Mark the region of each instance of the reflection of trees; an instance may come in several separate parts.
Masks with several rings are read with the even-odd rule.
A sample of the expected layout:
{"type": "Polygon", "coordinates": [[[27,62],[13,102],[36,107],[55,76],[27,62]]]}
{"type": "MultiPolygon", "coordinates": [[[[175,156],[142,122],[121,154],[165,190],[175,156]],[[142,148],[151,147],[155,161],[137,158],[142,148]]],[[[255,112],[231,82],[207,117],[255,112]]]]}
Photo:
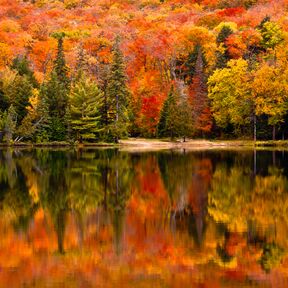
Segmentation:
{"type": "Polygon", "coordinates": [[[79,150],[72,153],[64,152],[50,152],[48,157],[45,158],[46,163],[42,163],[45,168],[45,177],[42,177],[43,190],[42,201],[43,206],[48,209],[53,220],[58,238],[58,247],[61,254],[64,250],[63,243],[65,231],[65,225],[67,213],[72,211],[76,221],[78,234],[79,244],[83,241],[84,233],[83,215],[96,209],[99,205],[103,205],[106,210],[111,212],[113,220],[115,235],[115,243],[119,244],[122,232],[123,219],[124,211],[129,194],[129,181],[131,181],[131,166],[129,163],[129,156],[124,154],[120,154],[115,150],[79,150]]]}
{"type": "MultiPolygon", "coordinates": [[[[200,245],[211,237],[210,233],[214,228],[211,218],[223,228],[220,235],[217,251],[220,262],[229,264],[239,256],[235,251],[238,244],[256,248],[259,264],[264,270],[269,271],[280,263],[288,246],[287,236],[288,218],[288,182],[283,171],[272,166],[262,168],[258,164],[257,173],[253,173],[253,153],[250,153],[251,159],[247,161],[248,154],[232,154],[195,152],[191,153],[163,152],[140,154],[130,154],[111,149],[105,150],[81,150],[74,151],[53,151],[45,150],[25,151],[0,151],[0,212],[15,229],[24,231],[28,229],[31,220],[39,207],[44,208],[45,216],[50,215],[57,236],[59,253],[65,253],[64,240],[67,235],[67,222],[71,217],[76,227],[79,248],[84,243],[86,230],[90,223],[104,226],[113,225],[115,250],[120,255],[122,248],[126,205],[130,195],[132,183],[143,189],[144,185],[149,192],[133,196],[142,198],[144,204],[155,200],[161,203],[153,206],[153,213],[161,213],[158,209],[162,204],[161,200],[168,198],[164,192],[163,182],[170,199],[171,212],[170,216],[171,224],[179,233],[185,231],[195,240],[188,243],[200,245]],[[142,177],[149,169],[154,172],[142,177]],[[160,169],[163,184],[158,178],[160,169]],[[156,176],[158,181],[152,181],[156,176]]],[[[131,209],[139,210],[146,222],[148,210],[137,206],[140,202],[135,201],[131,209]]],[[[203,253],[207,246],[203,245],[200,249],[203,253]]],[[[154,217],[155,222],[160,218],[154,217]]]]}
{"type": "Polygon", "coordinates": [[[26,231],[30,221],[33,217],[38,205],[33,200],[29,192],[29,186],[27,182],[28,181],[29,173],[33,164],[30,157],[22,156],[20,152],[13,153],[10,149],[0,153],[0,190],[1,212],[8,215],[16,229],[26,231]],[[19,153],[21,157],[17,156],[19,153]]]}
{"type": "MultiPolygon", "coordinates": [[[[287,249],[287,242],[283,237],[286,233],[282,233],[283,236],[277,234],[277,227],[287,226],[288,204],[287,190],[288,186],[287,178],[283,176],[282,171],[272,166],[268,168],[268,174],[264,176],[258,175],[251,177],[252,173],[247,165],[236,163],[233,167],[229,167],[224,163],[220,163],[216,167],[211,184],[211,191],[209,192],[208,213],[216,222],[225,224],[227,228],[228,232],[247,232],[247,245],[256,245],[262,247],[263,252],[260,261],[262,267],[265,271],[269,271],[272,267],[279,264],[283,255],[282,245],[286,245],[287,249]]],[[[225,249],[220,248],[220,254],[225,255],[225,249]]]]}
{"type": "Polygon", "coordinates": [[[94,211],[102,204],[107,215],[111,215],[111,222],[114,226],[116,250],[120,253],[120,246],[123,230],[123,225],[126,203],[129,197],[133,171],[129,154],[122,153],[112,150],[94,150],[60,151],[38,150],[31,152],[26,151],[13,154],[10,150],[0,153],[0,197],[2,212],[13,216],[13,223],[18,227],[28,228],[31,219],[40,205],[51,217],[57,235],[59,252],[64,254],[64,241],[68,212],[74,217],[78,232],[79,246],[83,242],[85,215],[90,212],[94,211]]]}
{"type": "Polygon", "coordinates": [[[259,261],[261,265],[261,266],[266,272],[270,272],[271,269],[279,265],[284,255],[284,250],[280,246],[275,243],[265,243],[265,245],[263,247],[263,252],[259,261]]]}
{"type": "Polygon", "coordinates": [[[115,248],[117,254],[121,254],[122,238],[126,203],[130,196],[131,186],[134,172],[131,161],[131,156],[127,154],[123,153],[119,153],[118,150],[108,150],[109,152],[100,166],[102,173],[102,187],[104,190],[104,206],[111,212],[112,222],[114,229],[115,248]]]}
{"type": "Polygon", "coordinates": [[[230,168],[225,162],[218,165],[217,166],[212,179],[211,188],[208,198],[208,212],[216,222],[228,224],[230,230],[237,231],[246,231],[246,222],[247,210],[248,208],[246,204],[250,202],[251,196],[251,191],[253,183],[252,184],[250,176],[251,171],[249,169],[242,166],[236,166],[236,165],[230,168]]]}
{"type": "Polygon", "coordinates": [[[64,253],[64,239],[66,223],[66,215],[69,208],[68,197],[68,186],[66,174],[66,170],[68,165],[68,160],[65,153],[61,151],[51,151],[45,159],[43,163],[45,168],[45,171],[40,180],[41,186],[41,190],[40,197],[42,206],[49,211],[54,224],[55,230],[57,235],[58,245],[58,249],[59,253],[64,253]]]}
{"type": "Polygon", "coordinates": [[[205,229],[205,221],[208,189],[210,184],[212,169],[211,160],[200,154],[190,153],[176,153],[171,152],[169,153],[160,153],[158,157],[158,161],[164,185],[170,197],[172,209],[171,216],[172,225],[180,227],[183,225],[188,228],[188,232],[193,236],[196,243],[201,244],[203,239],[203,233],[205,229]]]}

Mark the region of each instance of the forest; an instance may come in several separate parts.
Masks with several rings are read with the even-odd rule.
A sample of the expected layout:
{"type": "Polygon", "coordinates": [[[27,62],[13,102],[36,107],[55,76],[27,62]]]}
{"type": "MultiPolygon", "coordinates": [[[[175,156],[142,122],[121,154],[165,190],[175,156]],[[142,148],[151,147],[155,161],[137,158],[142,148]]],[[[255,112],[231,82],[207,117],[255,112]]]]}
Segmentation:
{"type": "Polygon", "coordinates": [[[284,139],[288,137],[287,125],[288,121],[288,35],[287,31],[288,1],[284,0],[73,0],[12,0],[0,0],[0,142],[11,144],[26,142],[37,143],[60,142],[74,143],[97,142],[119,142],[120,138],[135,137],[177,139],[254,139],[284,139]]]}

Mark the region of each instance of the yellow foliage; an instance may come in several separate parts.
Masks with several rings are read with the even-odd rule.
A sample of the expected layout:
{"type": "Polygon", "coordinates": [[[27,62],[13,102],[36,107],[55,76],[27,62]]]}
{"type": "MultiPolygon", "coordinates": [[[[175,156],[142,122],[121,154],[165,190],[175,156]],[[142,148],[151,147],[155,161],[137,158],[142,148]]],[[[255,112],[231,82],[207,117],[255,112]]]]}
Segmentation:
{"type": "Polygon", "coordinates": [[[0,42],[0,68],[2,68],[6,66],[7,65],[9,65],[12,59],[13,55],[11,48],[7,44],[3,43],[0,42]]]}
{"type": "Polygon", "coordinates": [[[0,31],[6,32],[9,33],[15,33],[20,31],[20,26],[18,22],[17,24],[17,22],[10,19],[5,19],[0,22],[0,31]]]}
{"type": "Polygon", "coordinates": [[[223,27],[228,27],[234,32],[238,31],[237,30],[237,23],[233,22],[221,22],[218,26],[213,29],[218,33],[222,30],[223,27]]]}

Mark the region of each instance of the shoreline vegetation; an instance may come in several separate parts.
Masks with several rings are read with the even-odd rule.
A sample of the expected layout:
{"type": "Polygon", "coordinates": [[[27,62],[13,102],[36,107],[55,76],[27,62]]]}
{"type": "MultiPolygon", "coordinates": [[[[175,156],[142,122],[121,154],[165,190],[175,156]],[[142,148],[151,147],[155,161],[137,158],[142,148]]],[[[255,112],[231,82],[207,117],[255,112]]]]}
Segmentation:
{"type": "Polygon", "coordinates": [[[0,143],[0,148],[14,147],[45,148],[56,148],[67,147],[88,148],[129,148],[141,150],[146,149],[201,149],[234,148],[263,148],[267,147],[284,148],[288,148],[288,140],[264,141],[242,140],[214,140],[192,139],[188,139],[185,143],[179,139],[172,141],[168,139],[157,139],[135,138],[126,139],[120,140],[118,144],[114,143],[107,143],[103,142],[93,143],[71,143],[63,141],[59,142],[31,143],[19,143],[19,142],[7,144],[8,143],[0,143]]]}

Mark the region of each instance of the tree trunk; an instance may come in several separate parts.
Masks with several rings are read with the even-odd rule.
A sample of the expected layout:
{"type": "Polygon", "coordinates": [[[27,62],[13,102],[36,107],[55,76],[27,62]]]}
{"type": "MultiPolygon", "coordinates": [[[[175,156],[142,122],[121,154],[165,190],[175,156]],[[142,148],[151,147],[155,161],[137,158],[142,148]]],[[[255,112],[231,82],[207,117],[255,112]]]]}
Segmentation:
{"type": "Polygon", "coordinates": [[[116,99],[116,120],[115,118],[116,126],[116,133],[115,142],[118,143],[119,143],[118,127],[119,113],[119,98],[117,94],[116,99]]]}
{"type": "Polygon", "coordinates": [[[257,140],[257,118],[255,114],[254,113],[253,119],[254,125],[253,123],[254,127],[254,142],[258,141],[257,140]]]}
{"type": "Polygon", "coordinates": [[[256,146],[254,149],[254,176],[256,176],[257,172],[257,155],[256,146]]]}
{"type": "Polygon", "coordinates": [[[272,133],[273,141],[277,140],[276,139],[276,127],[277,126],[273,125],[273,129],[272,133]]]}

